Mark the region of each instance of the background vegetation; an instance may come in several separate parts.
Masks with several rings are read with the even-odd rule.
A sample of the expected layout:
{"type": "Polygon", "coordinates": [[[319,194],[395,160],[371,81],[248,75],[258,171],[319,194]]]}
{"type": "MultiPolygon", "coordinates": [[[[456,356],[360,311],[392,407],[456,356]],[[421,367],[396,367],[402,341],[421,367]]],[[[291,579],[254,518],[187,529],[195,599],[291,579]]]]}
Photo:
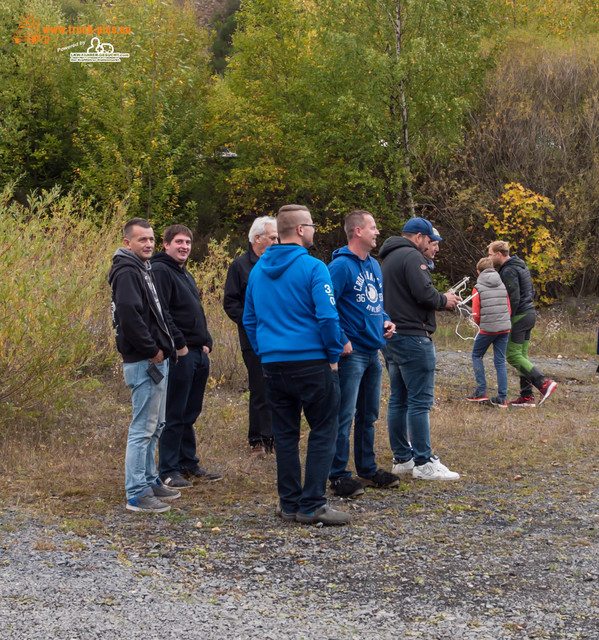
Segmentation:
{"type": "Polygon", "coordinates": [[[34,188],[77,190],[91,203],[85,216],[101,221],[119,205],[126,205],[129,214],[150,217],[158,231],[173,221],[186,222],[200,231],[200,255],[205,254],[206,237],[231,235],[230,251],[236,248],[254,215],[275,211],[282,202],[295,201],[309,205],[321,227],[319,250],[323,258],[343,239],[339,225],[350,208],[365,207],[374,213],[385,234],[396,233],[405,219],[415,213],[431,217],[446,237],[438,269],[452,281],[470,273],[486,242],[498,237],[509,238],[529,261],[547,299],[563,295],[588,295],[598,290],[599,270],[593,258],[598,249],[599,3],[595,0],[454,1],[376,0],[227,0],[206,27],[194,3],[171,0],[117,0],[110,2],[74,0],[4,0],[0,1],[0,186],[16,180],[14,195],[23,205],[34,188]],[[74,64],[62,48],[92,37],[49,33],[49,43],[15,43],[12,36],[25,16],[34,16],[41,26],[92,25],[128,26],[132,33],[104,37],[131,57],[117,64],[74,64]],[[545,204],[531,208],[534,199],[545,204]],[[519,244],[522,233],[530,240],[519,244]]]}

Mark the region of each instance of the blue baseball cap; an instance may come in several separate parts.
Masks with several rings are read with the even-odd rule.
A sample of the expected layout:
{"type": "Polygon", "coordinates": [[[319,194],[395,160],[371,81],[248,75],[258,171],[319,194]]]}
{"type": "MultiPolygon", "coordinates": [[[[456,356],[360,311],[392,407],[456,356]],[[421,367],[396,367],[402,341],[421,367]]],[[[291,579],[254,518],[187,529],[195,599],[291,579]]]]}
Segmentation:
{"type": "Polygon", "coordinates": [[[442,237],[436,234],[431,222],[421,217],[410,218],[403,228],[402,233],[410,233],[415,234],[420,233],[424,235],[429,236],[432,241],[442,241],[442,237]]]}

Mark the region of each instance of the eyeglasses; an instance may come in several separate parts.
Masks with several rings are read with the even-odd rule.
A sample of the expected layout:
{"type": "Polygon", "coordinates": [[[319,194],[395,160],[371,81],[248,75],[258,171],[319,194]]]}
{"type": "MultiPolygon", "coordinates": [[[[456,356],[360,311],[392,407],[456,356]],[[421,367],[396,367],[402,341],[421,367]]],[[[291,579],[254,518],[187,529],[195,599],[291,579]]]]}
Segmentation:
{"type": "Polygon", "coordinates": [[[314,223],[301,223],[297,226],[309,226],[315,228],[318,226],[314,223]]]}

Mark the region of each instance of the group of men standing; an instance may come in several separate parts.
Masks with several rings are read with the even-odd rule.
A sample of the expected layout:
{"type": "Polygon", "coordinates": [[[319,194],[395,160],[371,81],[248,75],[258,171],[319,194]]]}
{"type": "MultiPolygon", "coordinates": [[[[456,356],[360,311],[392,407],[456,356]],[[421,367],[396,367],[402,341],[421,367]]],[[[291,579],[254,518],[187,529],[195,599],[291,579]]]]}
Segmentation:
{"type": "MultiPolygon", "coordinates": [[[[379,232],[371,212],[356,209],[344,220],[347,245],[335,251],[329,267],[309,254],[316,230],[309,209],[301,205],[283,205],[275,217],[259,217],[250,228],[248,251],[231,263],[225,287],[224,309],[237,326],[243,358],[248,372],[250,397],[248,437],[253,457],[276,451],[279,503],[275,513],[284,520],[329,525],[349,523],[350,515],[326,504],[327,479],[334,495],[351,498],[364,493],[364,487],[389,488],[398,486],[402,475],[425,480],[457,480],[460,474],[451,471],[432,453],[429,416],[434,400],[435,348],[431,338],[436,328],[435,311],[455,309],[460,300],[456,293],[436,291],[430,273],[441,238],[428,220],[414,217],[405,224],[401,236],[388,237],[381,249],[382,267],[371,257],[379,232]],[[391,390],[387,415],[390,442],[394,457],[391,473],[377,467],[373,441],[379,412],[382,368],[378,350],[384,354],[391,390]],[[302,410],[310,427],[303,483],[299,447],[302,410]],[[357,477],[348,469],[352,422],[354,426],[354,460],[357,477]]],[[[164,231],[164,251],[153,256],[154,235],[148,221],[135,218],[124,226],[124,247],[115,253],[110,276],[116,344],[123,357],[125,379],[132,392],[133,413],[126,453],[127,508],[136,511],[166,511],[166,501],[180,497],[179,488],[190,486],[192,478],[221,479],[198,465],[193,425],[201,410],[212,345],[196,284],[185,268],[191,247],[191,230],[177,224],[164,231]],[[160,437],[159,473],[153,457],[160,437]]]]}

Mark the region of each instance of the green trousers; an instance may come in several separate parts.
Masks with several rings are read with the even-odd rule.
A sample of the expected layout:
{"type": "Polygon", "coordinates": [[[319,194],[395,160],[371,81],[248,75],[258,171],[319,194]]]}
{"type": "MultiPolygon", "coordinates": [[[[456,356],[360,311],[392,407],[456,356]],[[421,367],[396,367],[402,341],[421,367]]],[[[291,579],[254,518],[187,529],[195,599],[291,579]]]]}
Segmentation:
{"type": "Polygon", "coordinates": [[[538,390],[542,387],[545,381],[544,375],[532,364],[528,358],[528,353],[531,331],[535,324],[536,320],[536,315],[534,309],[531,309],[522,314],[513,316],[511,320],[512,326],[509,337],[506,353],[506,358],[509,364],[515,368],[520,377],[520,396],[527,398],[533,396],[533,384],[538,390]]]}

